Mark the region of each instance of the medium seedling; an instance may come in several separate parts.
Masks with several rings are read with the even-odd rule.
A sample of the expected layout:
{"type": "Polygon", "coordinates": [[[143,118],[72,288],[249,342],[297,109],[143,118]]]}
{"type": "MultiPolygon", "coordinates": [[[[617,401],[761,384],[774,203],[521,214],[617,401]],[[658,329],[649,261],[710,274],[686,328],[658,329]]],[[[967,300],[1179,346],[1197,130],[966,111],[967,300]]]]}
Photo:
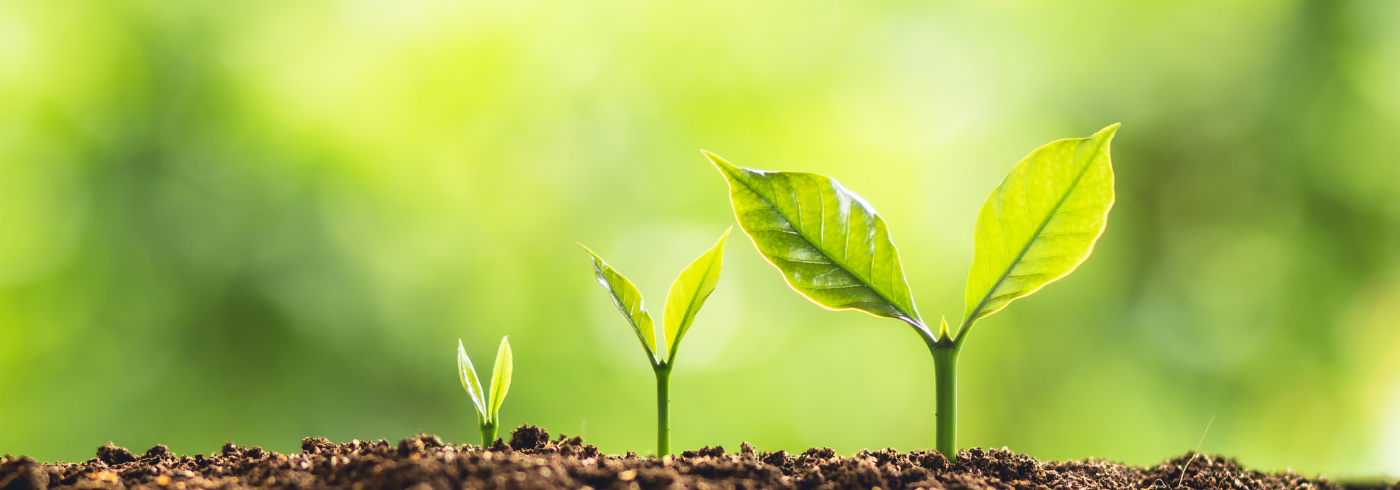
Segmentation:
{"type": "Polygon", "coordinates": [[[685,268],[671,285],[663,311],[663,328],[658,330],[646,309],[643,297],[634,285],[589,248],[583,247],[591,256],[596,279],[609,294],[610,298],[636,333],[652,367],[656,378],[658,416],[657,457],[670,454],[669,426],[669,378],[680,342],[692,324],[698,312],[717,285],[722,265],[723,247],[732,227],[725,231],[716,244],[685,268]]]}
{"type": "Polygon", "coordinates": [[[490,394],[484,392],[470,360],[460,340],[458,352],[459,375],[464,388],[469,394],[475,406],[481,434],[483,447],[489,447],[496,441],[499,424],[499,410],[511,384],[513,365],[512,355],[507,336],[502,339],[496,358],[491,380],[490,394]]]}
{"type": "Polygon", "coordinates": [[[950,460],[956,458],[956,372],[958,355],[973,324],[1073,271],[1089,256],[1104,228],[1114,197],[1110,142],[1120,125],[1113,124],[1087,138],[1057,140],[1039,148],[1017,163],[985,202],[977,216],[974,231],[974,256],[965,292],[966,311],[955,335],[944,318],[935,333],[918,313],[885,222],[869,203],[829,177],[812,173],[759,171],[736,166],[711,153],[703,152],[727,180],[733,207],[740,226],[763,256],[780,271],[791,288],[818,305],[831,310],[856,310],[880,317],[895,318],[910,324],[926,343],[934,358],[936,389],[936,448],[950,460]]]}

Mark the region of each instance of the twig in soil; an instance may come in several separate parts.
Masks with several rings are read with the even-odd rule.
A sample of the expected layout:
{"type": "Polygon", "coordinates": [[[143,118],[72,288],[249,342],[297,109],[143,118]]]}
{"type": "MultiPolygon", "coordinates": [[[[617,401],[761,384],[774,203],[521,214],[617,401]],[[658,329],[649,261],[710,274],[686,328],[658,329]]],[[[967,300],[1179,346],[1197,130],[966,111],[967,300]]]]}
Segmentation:
{"type": "Polygon", "coordinates": [[[1202,435],[1195,450],[1192,455],[1188,460],[1181,468],[1181,474],[1178,483],[1177,488],[1180,489],[1184,478],[1186,468],[1190,465],[1199,454],[1200,448],[1214,418],[1214,414],[1209,420],[1205,430],[1202,435]]]}

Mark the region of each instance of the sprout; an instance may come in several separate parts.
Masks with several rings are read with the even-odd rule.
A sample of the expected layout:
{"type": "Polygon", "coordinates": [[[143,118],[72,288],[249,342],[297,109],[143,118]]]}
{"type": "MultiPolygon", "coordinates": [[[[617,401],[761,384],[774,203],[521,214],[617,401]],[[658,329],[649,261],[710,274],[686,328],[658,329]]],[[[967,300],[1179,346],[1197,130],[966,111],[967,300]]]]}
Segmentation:
{"type": "Polygon", "coordinates": [[[510,386],[513,366],[510,346],[507,336],[502,338],[494,366],[489,395],[484,392],[470,360],[460,339],[458,353],[459,374],[463,386],[470,396],[474,404],[481,433],[483,447],[489,447],[495,442],[499,423],[499,410],[510,386]]]}
{"type": "Polygon", "coordinates": [[[827,176],[809,173],[757,171],[736,166],[713,154],[704,152],[729,183],[732,206],[740,225],[762,255],[781,272],[790,287],[818,305],[833,310],[858,310],[875,316],[898,319],[911,325],[926,343],[934,359],[936,388],[936,448],[952,461],[956,456],[956,371],[958,354],[973,323],[1073,272],[1087,257],[1105,228],[1108,213],[1114,202],[1113,177],[1109,147],[1119,125],[1113,124],[1086,138],[1062,139],[1040,147],[1016,164],[1002,183],[989,196],[977,216],[974,231],[974,257],[965,292],[966,312],[955,334],[944,319],[934,329],[922,319],[915,305],[886,223],[868,202],[827,176]]]}
{"type": "Polygon", "coordinates": [[[596,279],[608,292],[611,299],[636,333],[654,371],[657,385],[658,423],[658,443],[657,456],[669,455],[669,377],[679,345],[705,301],[715,288],[720,274],[724,244],[732,227],[723,234],[716,244],[685,268],[671,286],[663,312],[663,328],[658,332],[640,293],[632,283],[610,266],[599,256],[587,247],[583,247],[592,257],[596,279]]]}

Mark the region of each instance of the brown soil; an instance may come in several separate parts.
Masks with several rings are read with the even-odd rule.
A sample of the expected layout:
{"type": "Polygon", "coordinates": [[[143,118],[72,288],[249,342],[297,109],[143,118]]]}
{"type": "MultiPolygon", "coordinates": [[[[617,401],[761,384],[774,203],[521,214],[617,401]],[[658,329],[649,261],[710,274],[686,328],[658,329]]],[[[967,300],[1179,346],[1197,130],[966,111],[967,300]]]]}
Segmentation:
{"type": "Polygon", "coordinates": [[[166,489],[261,488],[434,489],[588,489],[592,490],[851,489],[909,490],[920,489],[1085,490],[1108,489],[1219,489],[1242,490],[1289,489],[1342,490],[1342,486],[1320,479],[1308,479],[1291,472],[1268,474],[1241,468],[1235,461],[1223,457],[1187,454],[1152,467],[1132,467],[1100,460],[1045,462],[1006,450],[965,449],[953,465],[937,452],[862,451],[845,458],[828,449],[810,449],[802,453],[758,452],[746,442],[736,454],[715,446],[659,459],[628,455],[604,455],[577,437],[551,440],[546,430],[524,425],[512,432],[509,445],[498,440],[493,448],[446,444],[435,436],[422,435],[391,444],[386,441],[334,444],[322,438],[306,438],[299,453],[288,455],[227,443],[217,455],[178,456],[157,445],[140,456],[110,443],[97,449],[97,457],[86,462],[41,464],[26,457],[0,458],[0,490],[23,490],[53,488],[155,488],[166,489]]]}

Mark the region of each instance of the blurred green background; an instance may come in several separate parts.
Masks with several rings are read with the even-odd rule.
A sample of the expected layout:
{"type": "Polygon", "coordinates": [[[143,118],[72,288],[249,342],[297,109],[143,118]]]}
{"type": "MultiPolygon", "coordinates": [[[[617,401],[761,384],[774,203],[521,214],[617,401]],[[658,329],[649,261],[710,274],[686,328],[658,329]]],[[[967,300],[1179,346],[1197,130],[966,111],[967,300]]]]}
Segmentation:
{"type": "MultiPolygon", "coordinates": [[[[1101,457],[1145,465],[1193,448],[1213,415],[1202,450],[1237,456],[1250,465],[1342,476],[1400,472],[1400,3],[1388,1],[1075,1],[799,2],[598,0],[589,2],[408,0],[319,2],[5,2],[0,5],[0,452],[81,461],[108,440],[139,450],[162,442],[181,452],[212,452],[226,440],[294,452],[303,436],[395,440],[423,430],[470,443],[478,438],[469,398],[457,381],[454,350],[461,337],[479,366],[489,366],[500,336],[510,334],[517,368],[502,420],[585,437],[608,452],[654,449],[653,378],[632,334],[593,279],[582,241],[635,281],[657,309],[674,275],[733,223],[724,181],[697,150],[707,148],[745,167],[827,173],[872,202],[887,219],[923,315],[960,317],[975,212],[1013,163],[1039,145],[1123,122],[1113,148],[1119,201],[1093,257],[1074,274],[979,324],[961,359],[960,444],[1011,448],[1046,459],[1101,457]]],[[[762,449],[931,448],[934,433],[932,361],[918,337],[900,322],[822,310],[791,292],[745,237],[734,237],[719,288],[691,331],[673,378],[675,447],[752,442],[762,449]]]]}

